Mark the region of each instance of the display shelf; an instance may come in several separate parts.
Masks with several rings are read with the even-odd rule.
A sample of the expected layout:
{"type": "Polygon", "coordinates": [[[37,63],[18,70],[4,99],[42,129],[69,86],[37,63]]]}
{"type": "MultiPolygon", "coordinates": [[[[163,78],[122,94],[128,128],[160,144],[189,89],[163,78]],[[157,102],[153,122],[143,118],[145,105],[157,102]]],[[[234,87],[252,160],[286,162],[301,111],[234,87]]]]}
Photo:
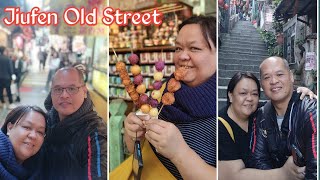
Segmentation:
{"type": "MultiPolygon", "coordinates": [[[[129,98],[129,96],[126,92],[125,89],[121,84],[121,80],[116,70],[116,63],[119,61],[126,63],[126,68],[132,81],[133,81],[133,77],[130,71],[131,64],[129,62],[128,58],[132,52],[138,55],[140,60],[138,64],[141,69],[141,74],[143,77],[143,82],[149,90],[148,93],[152,91],[152,86],[154,81],[153,76],[156,71],[155,67],[155,63],[161,60],[165,62],[165,67],[162,72],[163,74],[163,81],[172,75],[175,70],[174,61],[173,63],[175,48],[175,42],[178,32],[178,26],[187,18],[192,15],[192,7],[180,2],[170,3],[161,4],[161,7],[163,6],[163,15],[162,24],[158,26],[145,26],[141,25],[133,26],[129,22],[127,26],[118,26],[116,25],[110,26],[109,55],[109,68],[110,96],[115,97],[129,98]]],[[[141,12],[146,11],[150,11],[147,9],[141,9],[141,12]]],[[[161,8],[159,7],[153,7],[156,8],[161,8]]]]}

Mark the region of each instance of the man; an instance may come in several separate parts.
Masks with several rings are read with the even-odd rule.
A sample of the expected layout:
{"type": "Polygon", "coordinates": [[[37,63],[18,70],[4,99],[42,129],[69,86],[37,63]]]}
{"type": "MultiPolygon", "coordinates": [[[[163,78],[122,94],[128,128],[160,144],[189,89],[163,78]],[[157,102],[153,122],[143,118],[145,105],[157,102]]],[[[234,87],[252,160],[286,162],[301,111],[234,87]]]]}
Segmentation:
{"type": "Polygon", "coordinates": [[[45,106],[48,111],[48,129],[43,151],[44,153],[44,179],[107,179],[107,129],[102,120],[93,109],[93,104],[89,96],[89,94],[84,82],[82,72],[72,67],[67,67],[57,71],[52,81],[51,95],[45,100],[45,106]]]}
{"type": "Polygon", "coordinates": [[[257,118],[254,120],[252,137],[251,138],[251,165],[260,169],[271,169],[283,166],[288,157],[292,155],[292,145],[295,145],[301,152],[304,157],[303,162],[301,166],[306,166],[305,179],[317,179],[317,116],[316,112],[317,108],[316,101],[305,98],[301,101],[298,95],[293,88],[293,75],[286,60],[279,57],[269,57],[262,62],[260,66],[260,72],[261,84],[265,94],[271,101],[258,110],[257,118]]]}
{"type": "Polygon", "coordinates": [[[9,100],[10,106],[9,104],[9,109],[11,109],[15,108],[15,105],[13,103],[12,95],[10,86],[11,84],[12,77],[13,73],[13,68],[12,61],[5,55],[4,55],[6,48],[3,46],[1,46],[0,49],[0,99],[3,106],[5,106],[5,102],[3,94],[3,90],[6,89],[6,92],[9,100]]]}

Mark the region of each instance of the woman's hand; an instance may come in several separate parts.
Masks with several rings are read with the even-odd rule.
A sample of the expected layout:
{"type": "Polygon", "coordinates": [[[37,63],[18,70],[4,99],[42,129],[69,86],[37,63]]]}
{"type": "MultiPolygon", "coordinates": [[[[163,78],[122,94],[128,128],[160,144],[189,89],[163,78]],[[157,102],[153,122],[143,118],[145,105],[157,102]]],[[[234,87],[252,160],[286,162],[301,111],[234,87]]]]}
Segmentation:
{"type": "Polygon", "coordinates": [[[144,127],[143,121],[145,120],[149,120],[147,119],[151,117],[147,115],[145,117],[141,116],[139,117],[133,112],[131,112],[124,121],[124,124],[125,130],[127,134],[130,138],[131,140],[135,141],[136,138],[141,139],[144,135],[146,131],[144,127]]]}
{"type": "Polygon", "coordinates": [[[282,169],[285,174],[285,177],[287,177],[287,179],[293,180],[297,180],[304,179],[305,175],[305,167],[299,167],[295,165],[293,161],[293,157],[291,156],[290,156],[284,165],[279,169],[282,169]]]}
{"type": "Polygon", "coordinates": [[[188,146],[184,140],[178,128],[173,124],[172,123],[157,119],[152,119],[148,121],[146,121],[146,130],[145,138],[155,147],[157,152],[161,154],[167,158],[171,160],[177,156],[182,151],[188,150],[188,146]]]}
{"type": "Polygon", "coordinates": [[[315,94],[309,89],[305,87],[298,87],[297,89],[297,93],[301,93],[300,99],[302,100],[307,94],[310,98],[311,99],[315,98],[316,99],[317,99],[317,95],[315,94]]]}

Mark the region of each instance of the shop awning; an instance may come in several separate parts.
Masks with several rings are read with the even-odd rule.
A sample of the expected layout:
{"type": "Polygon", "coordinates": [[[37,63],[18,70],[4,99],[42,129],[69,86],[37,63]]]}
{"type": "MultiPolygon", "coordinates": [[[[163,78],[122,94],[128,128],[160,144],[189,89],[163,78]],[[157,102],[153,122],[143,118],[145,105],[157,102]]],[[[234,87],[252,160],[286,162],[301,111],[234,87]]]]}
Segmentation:
{"type": "Polygon", "coordinates": [[[279,21],[285,21],[293,17],[297,14],[298,16],[307,15],[314,13],[315,13],[316,16],[317,0],[283,0],[278,6],[275,11],[274,15],[276,20],[279,21]]]}

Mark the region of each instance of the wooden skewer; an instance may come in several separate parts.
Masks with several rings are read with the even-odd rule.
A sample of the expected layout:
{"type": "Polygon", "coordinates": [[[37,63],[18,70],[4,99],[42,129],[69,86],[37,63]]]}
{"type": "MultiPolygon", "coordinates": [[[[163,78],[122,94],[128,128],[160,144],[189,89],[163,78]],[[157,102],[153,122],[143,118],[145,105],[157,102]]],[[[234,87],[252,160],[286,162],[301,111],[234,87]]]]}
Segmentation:
{"type": "Polygon", "coordinates": [[[118,58],[116,53],[113,47],[112,49],[116,57],[116,58],[118,62],[118,58]]]}
{"type": "Polygon", "coordinates": [[[161,111],[164,106],[164,105],[163,103],[158,113],[158,117],[161,111]]]}

